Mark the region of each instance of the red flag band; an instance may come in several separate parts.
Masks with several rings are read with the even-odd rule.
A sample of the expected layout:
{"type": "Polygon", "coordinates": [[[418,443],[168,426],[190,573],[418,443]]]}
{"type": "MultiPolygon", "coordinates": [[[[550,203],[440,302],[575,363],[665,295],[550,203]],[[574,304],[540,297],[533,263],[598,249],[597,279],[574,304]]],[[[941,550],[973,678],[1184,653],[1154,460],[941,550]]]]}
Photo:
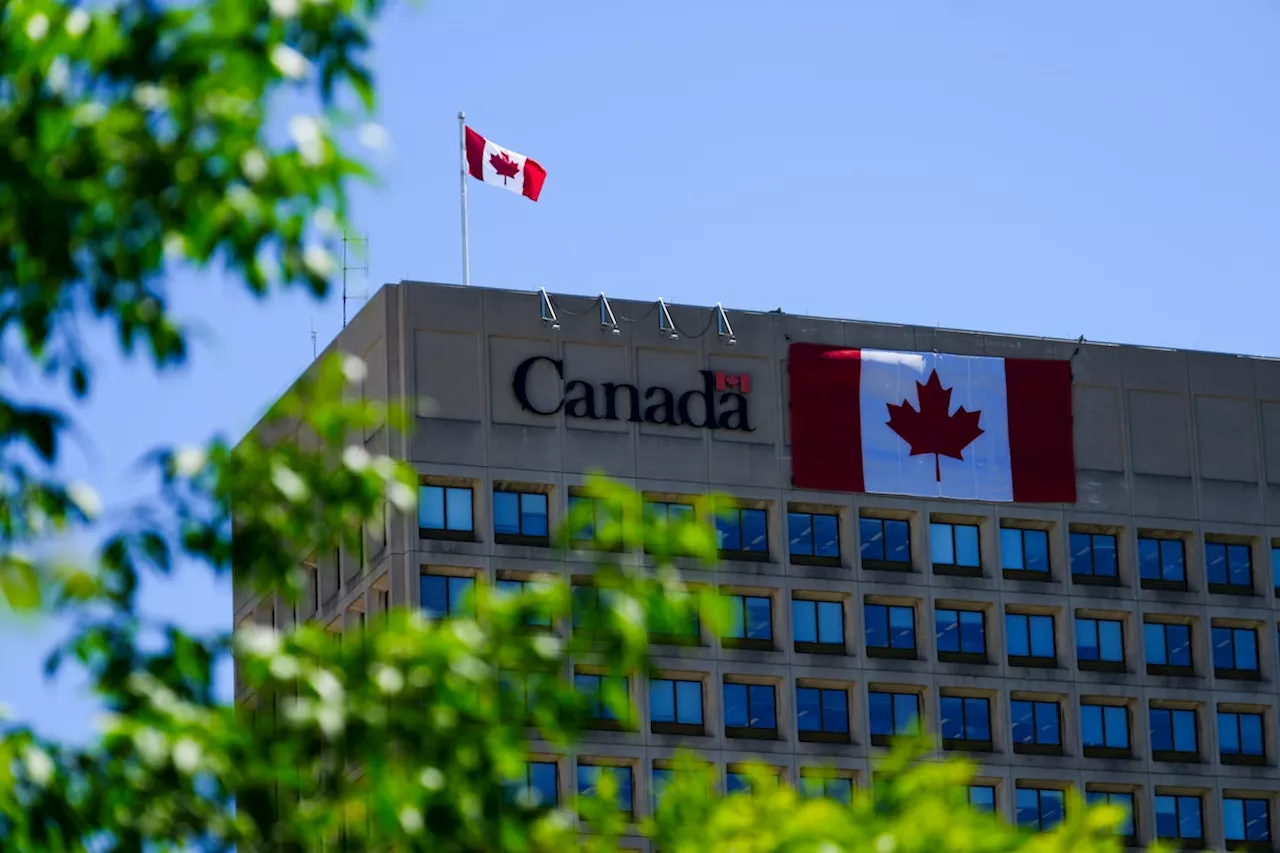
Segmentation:
{"type": "Polygon", "coordinates": [[[486,183],[521,194],[536,202],[546,177],[546,171],[539,163],[523,155],[497,145],[480,135],[469,127],[465,127],[465,145],[468,170],[473,177],[486,183]]]}

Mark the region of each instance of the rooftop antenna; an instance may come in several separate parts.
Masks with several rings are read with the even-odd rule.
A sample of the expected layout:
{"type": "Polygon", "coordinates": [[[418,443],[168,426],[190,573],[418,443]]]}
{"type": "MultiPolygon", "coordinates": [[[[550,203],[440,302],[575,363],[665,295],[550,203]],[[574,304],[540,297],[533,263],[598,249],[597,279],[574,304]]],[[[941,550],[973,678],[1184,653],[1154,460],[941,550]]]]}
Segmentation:
{"type": "Polygon", "coordinates": [[[352,237],[344,233],[342,243],[342,305],[343,315],[342,328],[346,327],[348,321],[347,308],[348,301],[367,299],[367,276],[369,268],[369,243],[367,233],[361,237],[352,237]],[[366,289],[357,294],[348,294],[348,271],[360,271],[364,273],[366,289]],[[357,245],[361,248],[357,251],[349,251],[349,245],[357,245]],[[355,263],[358,259],[361,263],[355,263]]]}
{"type": "Polygon", "coordinates": [[[317,334],[314,321],[314,313],[311,317],[311,330],[310,335],[313,348],[313,361],[318,357],[317,340],[317,334]]]}

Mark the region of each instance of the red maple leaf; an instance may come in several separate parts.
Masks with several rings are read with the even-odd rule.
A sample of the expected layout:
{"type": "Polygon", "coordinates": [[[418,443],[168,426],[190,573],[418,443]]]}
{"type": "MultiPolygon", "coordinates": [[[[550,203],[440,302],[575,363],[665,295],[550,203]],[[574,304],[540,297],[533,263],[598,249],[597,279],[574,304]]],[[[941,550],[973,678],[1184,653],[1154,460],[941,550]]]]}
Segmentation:
{"type": "Polygon", "coordinates": [[[950,414],[950,402],[953,388],[943,389],[935,369],[926,384],[916,383],[919,405],[918,412],[904,399],[901,405],[888,404],[890,419],[886,424],[910,445],[910,455],[935,454],[935,478],[940,482],[940,456],[963,460],[962,451],[985,431],[979,427],[981,411],[968,412],[962,405],[954,414],[950,414]]]}
{"type": "Polygon", "coordinates": [[[520,167],[519,163],[511,159],[505,151],[501,151],[490,156],[490,162],[495,171],[504,178],[504,186],[509,178],[514,179],[518,174],[520,167]]]}

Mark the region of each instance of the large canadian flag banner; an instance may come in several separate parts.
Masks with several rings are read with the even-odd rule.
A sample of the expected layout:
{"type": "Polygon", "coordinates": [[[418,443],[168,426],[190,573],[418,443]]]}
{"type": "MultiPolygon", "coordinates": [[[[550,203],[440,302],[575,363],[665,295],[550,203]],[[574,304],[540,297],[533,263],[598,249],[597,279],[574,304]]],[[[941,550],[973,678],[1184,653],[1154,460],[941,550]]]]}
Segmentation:
{"type": "Polygon", "coordinates": [[[537,201],[546,178],[546,171],[539,163],[524,155],[498,145],[482,136],[468,126],[465,130],[465,153],[468,172],[473,177],[481,181],[523,195],[533,201],[537,201]]]}
{"type": "Polygon", "coordinates": [[[1069,362],[857,349],[797,343],[789,351],[792,462],[794,485],[799,488],[989,501],[1075,502],[1076,494],[1069,362]]]}

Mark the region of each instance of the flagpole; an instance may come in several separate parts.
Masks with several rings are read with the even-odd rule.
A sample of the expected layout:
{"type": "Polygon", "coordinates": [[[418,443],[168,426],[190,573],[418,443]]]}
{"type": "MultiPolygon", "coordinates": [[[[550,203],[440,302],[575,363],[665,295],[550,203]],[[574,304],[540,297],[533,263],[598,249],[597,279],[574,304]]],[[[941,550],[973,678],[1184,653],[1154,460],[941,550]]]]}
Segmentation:
{"type": "Polygon", "coordinates": [[[465,112],[459,111],[458,116],[460,131],[460,171],[461,205],[462,266],[462,280],[464,286],[469,286],[469,259],[467,186],[468,170],[466,158],[465,112]]]}

